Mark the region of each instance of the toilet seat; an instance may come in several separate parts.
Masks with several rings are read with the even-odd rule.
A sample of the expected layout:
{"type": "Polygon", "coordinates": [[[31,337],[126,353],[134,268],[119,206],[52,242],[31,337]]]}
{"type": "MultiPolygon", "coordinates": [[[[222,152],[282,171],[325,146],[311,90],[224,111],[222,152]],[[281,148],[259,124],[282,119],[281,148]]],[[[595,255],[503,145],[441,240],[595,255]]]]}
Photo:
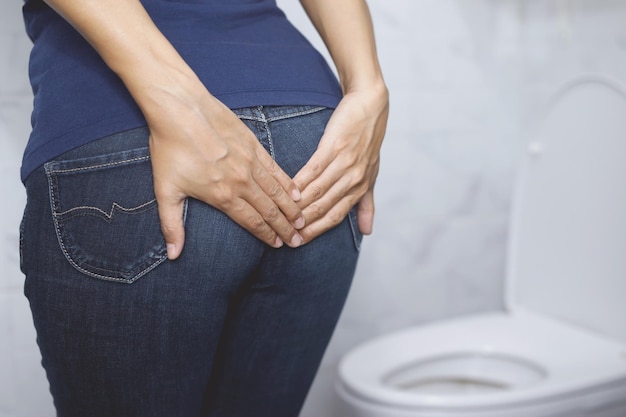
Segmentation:
{"type": "Polygon", "coordinates": [[[620,344],[586,332],[572,326],[529,312],[517,311],[512,314],[502,312],[476,315],[401,331],[362,345],[345,356],[340,365],[339,371],[342,388],[353,396],[370,403],[413,409],[428,408],[462,409],[480,407],[504,407],[579,395],[591,389],[623,387],[626,391],[626,352],[620,344]],[[473,392],[469,395],[446,395],[439,392],[404,390],[388,382],[391,373],[438,358],[455,358],[478,355],[488,358],[502,358],[506,361],[517,361],[521,369],[531,369],[536,378],[529,383],[510,389],[491,390],[487,392],[473,392]],[[364,362],[371,366],[363,367],[364,362]]]}
{"type": "Polygon", "coordinates": [[[418,361],[391,371],[388,375],[381,377],[382,383],[398,391],[440,395],[474,395],[478,393],[495,393],[524,387],[535,384],[545,378],[547,374],[543,368],[522,358],[498,353],[470,352],[460,353],[443,355],[418,361]]]}
{"type": "Polygon", "coordinates": [[[470,395],[480,393],[495,393],[517,389],[535,384],[546,377],[546,371],[540,366],[522,358],[498,353],[470,352],[436,356],[406,365],[392,371],[387,375],[381,378],[383,384],[399,391],[422,394],[449,395],[470,395]]]}

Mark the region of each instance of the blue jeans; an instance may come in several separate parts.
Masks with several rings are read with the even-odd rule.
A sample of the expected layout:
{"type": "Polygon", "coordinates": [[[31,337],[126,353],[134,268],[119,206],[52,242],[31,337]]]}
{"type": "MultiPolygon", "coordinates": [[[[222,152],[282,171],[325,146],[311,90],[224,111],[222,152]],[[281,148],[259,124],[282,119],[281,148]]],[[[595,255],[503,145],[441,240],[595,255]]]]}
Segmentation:
{"type": "MultiPolygon", "coordinates": [[[[273,249],[259,241],[219,211],[194,199],[187,199],[185,214],[186,244],[179,260],[167,260],[153,189],[146,127],[106,137],[68,152],[31,174],[26,181],[28,200],[21,228],[20,246],[26,293],[30,303],[39,345],[58,416],[65,417],[264,417],[297,417],[344,303],[354,272],[362,236],[358,232],[354,209],[340,225],[300,248],[273,249]]],[[[308,106],[246,108],[235,111],[287,173],[293,176],[314,152],[332,110],[308,106]]]]}

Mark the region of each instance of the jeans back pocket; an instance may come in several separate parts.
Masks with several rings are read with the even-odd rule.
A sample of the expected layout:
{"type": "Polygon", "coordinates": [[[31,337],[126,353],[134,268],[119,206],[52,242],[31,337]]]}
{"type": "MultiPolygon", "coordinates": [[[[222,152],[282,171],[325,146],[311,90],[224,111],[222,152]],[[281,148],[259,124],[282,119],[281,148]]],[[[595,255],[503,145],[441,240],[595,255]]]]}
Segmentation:
{"type": "Polygon", "coordinates": [[[154,195],[150,161],[148,148],[141,148],[104,155],[70,160],[53,161],[46,164],[45,169],[48,181],[53,219],[59,244],[63,253],[72,266],[86,275],[106,280],[132,283],[167,259],[165,243],[161,232],[156,200],[154,195]]]}

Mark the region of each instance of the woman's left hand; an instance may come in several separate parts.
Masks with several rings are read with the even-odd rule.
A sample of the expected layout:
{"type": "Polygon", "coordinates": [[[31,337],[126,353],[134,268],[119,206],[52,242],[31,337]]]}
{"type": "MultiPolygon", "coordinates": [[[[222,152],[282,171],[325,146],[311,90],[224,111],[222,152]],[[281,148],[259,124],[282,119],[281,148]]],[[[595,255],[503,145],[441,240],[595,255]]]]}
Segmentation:
{"type": "Polygon", "coordinates": [[[299,232],[306,243],[340,223],[354,205],[358,203],[358,225],[362,234],[371,234],[373,226],[374,208],[373,189],[378,171],[380,150],[385,133],[389,109],[389,97],[385,84],[381,83],[375,87],[347,92],[329,120],[316,152],[294,178],[295,183],[301,191],[302,198],[299,203],[307,225],[299,232]]]}

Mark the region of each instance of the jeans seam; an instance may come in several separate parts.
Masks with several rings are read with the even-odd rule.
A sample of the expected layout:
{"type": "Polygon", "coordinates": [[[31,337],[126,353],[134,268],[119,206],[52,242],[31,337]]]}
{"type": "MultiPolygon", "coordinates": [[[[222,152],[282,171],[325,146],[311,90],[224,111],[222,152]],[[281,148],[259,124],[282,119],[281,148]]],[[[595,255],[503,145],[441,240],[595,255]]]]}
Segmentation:
{"type": "Polygon", "coordinates": [[[24,271],[24,242],[25,224],[26,214],[26,210],[25,208],[19,227],[19,255],[20,269],[23,273],[24,271]]]}
{"type": "Polygon", "coordinates": [[[261,117],[259,121],[263,124],[263,127],[266,132],[269,148],[269,152],[272,159],[275,160],[274,146],[273,145],[272,136],[271,131],[269,127],[269,121],[266,117],[265,113],[263,111],[263,107],[260,105],[257,109],[261,117]]]}
{"type": "Polygon", "coordinates": [[[360,233],[358,227],[358,220],[357,222],[355,218],[353,218],[352,209],[348,214],[348,220],[354,244],[357,251],[360,251],[361,247],[361,239],[359,239],[359,235],[360,233]]]}

